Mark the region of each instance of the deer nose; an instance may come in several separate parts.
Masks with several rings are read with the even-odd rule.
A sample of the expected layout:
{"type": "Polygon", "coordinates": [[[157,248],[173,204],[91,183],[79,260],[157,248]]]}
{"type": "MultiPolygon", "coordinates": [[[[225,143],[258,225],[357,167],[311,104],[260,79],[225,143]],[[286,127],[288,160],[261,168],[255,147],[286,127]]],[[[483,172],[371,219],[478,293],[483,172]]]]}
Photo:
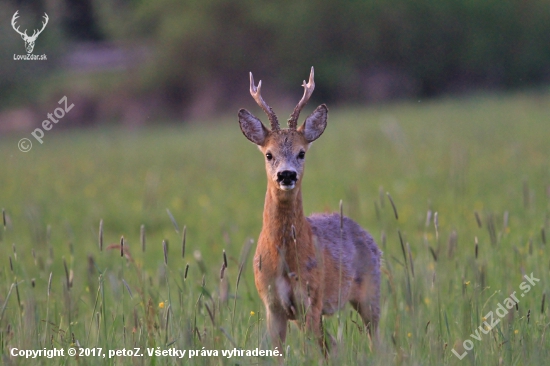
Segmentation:
{"type": "Polygon", "coordinates": [[[287,185],[289,185],[297,181],[297,174],[295,171],[285,170],[286,171],[278,172],[277,174],[278,182],[287,185]]]}

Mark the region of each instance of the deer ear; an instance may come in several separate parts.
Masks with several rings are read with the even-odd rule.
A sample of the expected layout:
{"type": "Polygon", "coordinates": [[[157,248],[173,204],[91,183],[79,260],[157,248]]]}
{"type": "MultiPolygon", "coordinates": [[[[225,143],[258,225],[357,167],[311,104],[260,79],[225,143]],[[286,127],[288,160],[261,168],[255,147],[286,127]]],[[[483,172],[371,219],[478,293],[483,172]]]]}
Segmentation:
{"type": "Polygon", "coordinates": [[[247,139],[257,145],[262,146],[266,138],[270,131],[264,126],[260,120],[245,109],[241,109],[238,114],[239,118],[239,122],[241,130],[247,139]]]}
{"type": "Polygon", "coordinates": [[[312,114],[307,117],[305,121],[297,130],[302,133],[306,140],[310,143],[314,141],[320,137],[324,131],[327,125],[328,113],[328,109],[325,104],[322,104],[313,111],[312,114]]]}

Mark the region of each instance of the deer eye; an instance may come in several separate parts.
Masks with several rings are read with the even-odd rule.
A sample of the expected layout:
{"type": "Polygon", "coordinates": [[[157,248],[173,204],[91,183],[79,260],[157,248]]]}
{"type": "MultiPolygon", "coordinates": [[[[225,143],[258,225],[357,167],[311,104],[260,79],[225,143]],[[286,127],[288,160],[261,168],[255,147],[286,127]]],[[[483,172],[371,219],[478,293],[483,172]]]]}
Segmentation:
{"type": "Polygon", "coordinates": [[[300,151],[298,155],[299,160],[300,159],[304,159],[305,157],[305,151],[300,151]]]}
{"type": "Polygon", "coordinates": [[[271,161],[273,158],[272,154],[269,152],[267,153],[266,154],[266,159],[269,161],[271,161]]]}

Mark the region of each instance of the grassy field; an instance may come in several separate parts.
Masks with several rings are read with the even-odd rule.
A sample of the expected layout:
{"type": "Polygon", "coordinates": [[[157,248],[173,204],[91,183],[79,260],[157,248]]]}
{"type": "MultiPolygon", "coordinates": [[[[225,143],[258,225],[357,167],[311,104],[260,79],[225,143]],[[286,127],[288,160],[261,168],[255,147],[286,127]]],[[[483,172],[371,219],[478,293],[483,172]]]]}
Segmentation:
{"type": "MultiPolygon", "coordinates": [[[[265,314],[254,285],[251,261],[260,227],[266,183],[262,155],[241,135],[235,114],[219,120],[128,131],[108,128],[79,131],[46,132],[42,146],[35,141],[31,152],[19,152],[17,141],[31,135],[0,136],[0,207],[5,209],[5,224],[0,229],[0,358],[5,365],[36,364],[36,360],[11,356],[12,350],[64,349],[64,357],[37,357],[42,364],[74,364],[68,348],[80,347],[80,364],[180,364],[215,365],[277,364],[277,357],[224,357],[221,350],[271,350],[265,335],[265,314]],[[171,356],[149,356],[148,351],[174,349],[187,351],[183,359],[171,356]],[[139,347],[143,356],[109,356],[109,350],[129,350],[139,347]],[[224,249],[229,266],[220,280],[224,249]],[[184,257],[182,251],[184,226],[186,230],[184,257]],[[101,219],[103,247],[99,244],[101,219]],[[139,232],[143,224],[145,245],[139,232]]],[[[345,213],[370,231],[384,252],[380,331],[381,344],[375,350],[358,325],[361,319],[347,306],[338,317],[325,318],[325,328],[340,341],[328,364],[483,365],[541,365],[550,357],[549,325],[550,247],[550,94],[519,94],[504,96],[484,96],[363,108],[331,107],[328,128],[308,153],[304,187],[305,212],[336,211],[342,199],[345,213]],[[386,193],[390,193],[399,215],[397,219],[386,193]]],[[[319,364],[323,359],[315,343],[292,325],[283,354],[288,365],[319,364]]]]}

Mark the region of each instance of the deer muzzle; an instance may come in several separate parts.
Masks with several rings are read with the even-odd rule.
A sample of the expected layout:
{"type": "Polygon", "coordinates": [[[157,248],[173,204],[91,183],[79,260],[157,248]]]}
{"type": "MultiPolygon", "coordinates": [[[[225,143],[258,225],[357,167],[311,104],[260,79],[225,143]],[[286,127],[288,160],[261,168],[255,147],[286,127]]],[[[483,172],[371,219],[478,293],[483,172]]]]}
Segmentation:
{"type": "Polygon", "coordinates": [[[285,171],[278,172],[277,175],[277,182],[279,183],[279,187],[283,190],[290,190],[294,188],[298,178],[297,177],[297,172],[289,170],[283,170],[285,171]]]}

